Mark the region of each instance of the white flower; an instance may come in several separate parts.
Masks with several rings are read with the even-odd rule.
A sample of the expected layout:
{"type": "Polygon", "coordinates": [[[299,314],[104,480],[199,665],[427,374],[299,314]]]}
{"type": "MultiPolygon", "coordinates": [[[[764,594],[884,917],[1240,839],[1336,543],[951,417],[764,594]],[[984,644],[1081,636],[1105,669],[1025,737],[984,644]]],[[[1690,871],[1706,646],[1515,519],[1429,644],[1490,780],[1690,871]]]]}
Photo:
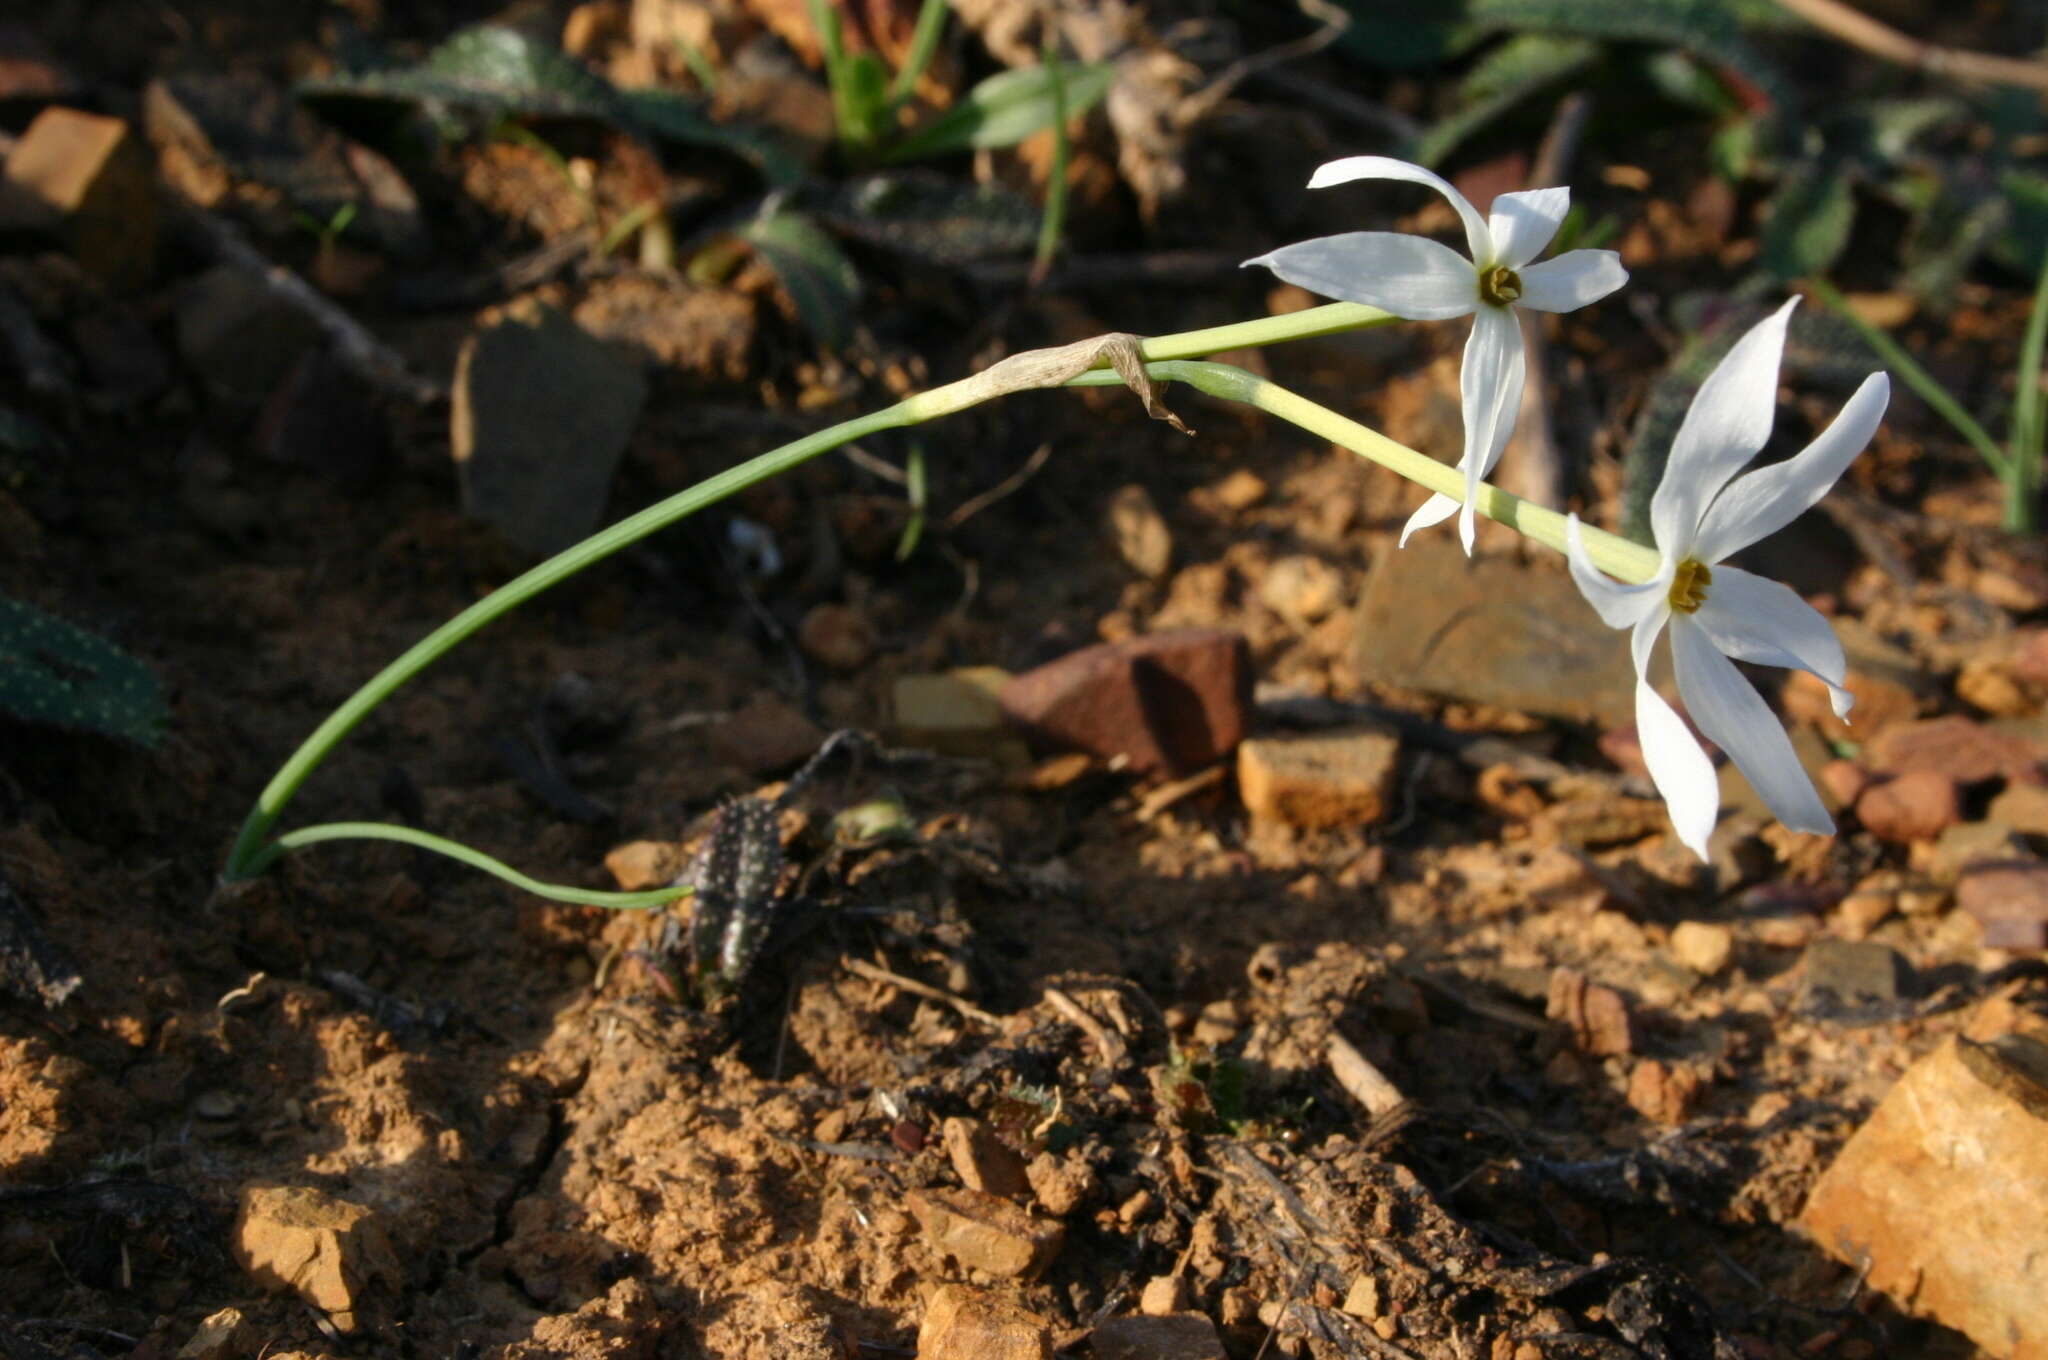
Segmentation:
{"type": "Polygon", "coordinates": [[[1718,812],[1718,785],[1711,762],[1682,720],[1646,680],[1651,651],[1668,624],[1678,689],[1695,724],[1733,759],[1774,815],[1791,829],[1829,834],[1835,829],[1779,722],[1729,658],[1808,671],[1828,683],[1836,715],[1847,718],[1844,651],[1827,621],[1786,586],[1721,563],[1726,557],[1781,529],[1822,498],[1873,435],[1888,402],[1888,377],[1870,374],[1831,424],[1795,457],[1734,478],[1767,442],[1773,425],[1779,367],[1793,300],[1743,335],[1703,384],[1678,432],[1651,508],[1660,557],[1657,577],[1645,585],[1619,585],[1592,566],[1576,515],[1567,524],[1571,572],[1584,595],[1610,627],[1633,629],[1637,725],[1646,763],[1682,842],[1703,858],[1718,812]]]}
{"type": "Polygon", "coordinates": [[[1525,352],[1515,306],[1554,312],[1571,311],[1608,295],[1628,280],[1615,251],[1578,249],[1541,263],[1531,263],[1552,239],[1568,211],[1570,190],[1561,187],[1500,194],[1493,202],[1489,221],[1447,181],[1422,167],[1386,157],[1358,156],[1327,163],[1314,172],[1309,187],[1321,188],[1362,178],[1396,179],[1427,185],[1445,195],[1464,223],[1471,259],[1427,238],[1384,232],[1348,233],[1294,244],[1245,263],[1266,266],[1282,279],[1326,296],[1374,306],[1403,318],[1424,320],[1475,317],[1460,371],[1466,445],[1459,466],[1465,473],[1465,504],[1436,493],[1409,519],[1401,540],[1458,512],[1460,537],[1469,556],[1475,527],[1472,504],[1481,481],[1497,462],[1515,425],[1524,386],[1525,352]]]}

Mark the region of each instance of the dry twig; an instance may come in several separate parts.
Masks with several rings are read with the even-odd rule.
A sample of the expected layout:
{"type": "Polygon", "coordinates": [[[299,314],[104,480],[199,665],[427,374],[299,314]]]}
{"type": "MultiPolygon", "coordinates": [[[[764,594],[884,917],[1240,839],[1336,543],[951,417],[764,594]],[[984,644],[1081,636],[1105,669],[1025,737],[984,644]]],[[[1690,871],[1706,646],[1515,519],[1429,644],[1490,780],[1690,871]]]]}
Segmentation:
{"type": "Polygon", "coordinates": [[[1779,4],[1838,40],[1884,60],[1939,76],[2048,91],[2048,62],[1949,48],[1917,39],[1866,15],[1842,0],[1778,0],[1779,4]]]}
{"type": "Polygon", "coordinates": [[[958,996],[908,977],[903,976],[856,958],[842,958],[842,966],[862,978],[891,986],[905,992],[950,1006],[967,1019],[994,1028],[1000,1028],[1000,1019],[958,996]]]}

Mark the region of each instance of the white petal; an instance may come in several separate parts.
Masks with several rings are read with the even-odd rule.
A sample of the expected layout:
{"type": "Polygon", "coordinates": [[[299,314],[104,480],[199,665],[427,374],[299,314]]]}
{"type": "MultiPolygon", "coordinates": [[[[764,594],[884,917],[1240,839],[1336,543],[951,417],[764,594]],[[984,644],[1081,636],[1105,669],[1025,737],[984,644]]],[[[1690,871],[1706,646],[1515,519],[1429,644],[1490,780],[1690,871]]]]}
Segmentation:
{"type": "Polygon", "coordinates": [[[1888,404],[1889,378],[1882,371],[1868,376],[1831,424],[1794,458],[1754,470],[1733,481],[1711,505],[1701,523],[1694,548],[1703,561],[1714,563],[1784,527],[1824,496],[1873,436],[1888,404]]]}
{"type": "Polygon", "coordinates": [[[1522,291],[1516,305],[1549,312],[1569,312],[1606,296],[1627,283],[1628,275],[1615,251],[1583,249],[1569,252],[1549,260],[1518,269],[1522,291]]]}
{"type": "Polygon", "coordinates": [[[1702,517],[1732,476],[1766,444],[1774,421],[1778,376],[1790,311],[1799,299],[1793,299],[1741,337],[1708,377],[1694,399],[1672,445],[1663,477],[1652,499],[1652,523],[1659,547],[1677,561],[1692,554],[1702,517]]]}
{"type": "Polygon", "coordinates": [[[1408,319],[1431,320],[1463,316],[1479,306],[1476,272],[1471,263],[1446,246],[1423,237],[1385,232],[1358,232],[1314,239],[1284,247],[1244,263],[1267,267],[1284,280],[1325,296],[1371,305],[1408,319]]]}
{"type": "Polygon", "coordinates": [[[1661,571],[1658,579],[1643,585],[1630,585],[1611,580],[1594,565],[1585,546],[1581,524],[1575,513],[1567,518],[1567,555],[1572,575],[1582,594],[1608,626],[1619,629],[1633,627],[1649,616],[1666,598],[1669,588],[1668,571],[1661,571]]]}
{"type": "Polygon", "coordinates": [[[1363,178],[1391,179],[1421,184],[1436,189],[1448,200],[1463,222],[1473,260],[1489,259],[1496,253],[1487,224],[1470,202],[1448,182],[1423,167],[1391,158],[1376,156],[1355,156],[1324,164],[1315,171],[1309,183],[1309,188],[1323,188],[1363,178]]]}
{"type": "Polygon", "coordinates": [[[1398,547],[1404,547],[1411,535],[1421,529],[1431,527],[1449,518],[1460,510],[1460,503],[1453,498],[1440,494],[1432,494],[1411,516],[1404,526],[1399,541],[1398,547]]]}
{"type": "Polygon", "coordinates": [[[1637,673],[1636,706],[1638,741],[1653,782],[1664,799],[1678,838],[1704,861],[1719,809],[1719,784],[1711,761],[1686,724],[1646,679],[1650,655],[1657,637],[1671,617],[1669,609],[1661,603],[1635,627],[1630,643],[1637,673]]]}
{"type": "Polygon", "coordinates": [[[1692,620],[1722,654],[1745,661],[1810,672],[1827,684],[1836,716],[1846,718],[1854,699],[1844,685],[1846,664],[1843,648],[1831,624],[1816,610],[1785,585],[1731,566],[1715,565],[1705,601],[1692,620]]]}
{"type": "Polygon", "coordinates": [[[1468,556],[1472,552],[1475,502],[1480,483],[1496,464],[1511,435],[1519,412],[1526,377],[1526,357],[1521,327],[1511,309],[1483,305],[1474,313],[1474,324],[1462,359],[1460,381],[1465,431],[1465,448],[1459,464],[1465,475],[1465,499],[1460,514],[1460,535],[1468,556]]]}
{"type": "Polygon", "coordinates": [[[1536,257],[1552,240],[1569,210],[1570,191],[1565,186],[1499,194],[1491,205],[1488,224],[1494,252],[1491,263],[1505,265],[1518,270],[1536,257]]]}
{"type": "Polygon", "coordinates": [[[1675,616],[1671,628],[1675,668],[1680,692],[1701,732],[1729,755],[1773,814],[1790,829],[1831,835],[1835,828],[1781,724],[1749,682],[1691,618],[1675,616]]]}

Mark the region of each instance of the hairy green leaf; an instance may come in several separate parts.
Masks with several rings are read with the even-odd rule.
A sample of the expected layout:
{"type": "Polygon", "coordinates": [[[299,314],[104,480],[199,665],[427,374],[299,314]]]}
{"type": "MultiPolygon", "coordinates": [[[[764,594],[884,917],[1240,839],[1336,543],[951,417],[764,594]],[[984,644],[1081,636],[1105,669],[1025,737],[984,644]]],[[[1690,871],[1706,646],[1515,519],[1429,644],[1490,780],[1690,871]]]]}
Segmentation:
{"type": "Polygon", "coordinates": [[[159,740],[168,721],[168,711],[158,679],[148,667],[107,640],[27,604],[0,595],[0,710],[27,721],[96,732],[151,746],[159,740]]]}
{"type": "MultiPolygon", "coordinates": [[[[951,110],[891,150],[889,159],[896,161],[923,158],[965,149],[1012,146],[1051,124],[1054,114],[1052,75],[1044,67],[1024,67],[1000,73],[978,83],[951,110]]],[[[1069,118],[1084,112],[1105,97],[1114,78],[1114,67],[1108,63],[1063,63],[1058,70],[1064,107],[1069,118]]]]}
{"type": "Polygon", "coordinates": [[[860,290],[858,273],[830,235],[811,218],[798,213],[780,212],[751,220],[739,233],[771,268],[793,301],[801,322],[821,344],[833,349],[844,345],[850,337],[860,290]]]}
{"type": "Polygon", "coordinates": [[[1838,163],[1809,161],[1793,168],[1772,198],[1761,236],[1760,264],[1777,279],[1786,280],[1827,272],[1846,246],[1854,218],[1855,201],[1850,175],[1838,163]]]}

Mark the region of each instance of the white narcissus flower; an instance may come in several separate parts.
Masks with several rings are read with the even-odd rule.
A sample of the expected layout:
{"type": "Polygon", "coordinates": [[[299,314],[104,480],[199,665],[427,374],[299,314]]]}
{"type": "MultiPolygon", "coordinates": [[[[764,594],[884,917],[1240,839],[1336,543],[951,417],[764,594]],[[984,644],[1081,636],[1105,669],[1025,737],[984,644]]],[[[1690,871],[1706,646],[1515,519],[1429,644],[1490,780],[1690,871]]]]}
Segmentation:
{"type": "Polygon", "coordinates": [[[1465,504],[1435,493],[1410,517],[1401,539],[1459,513],[1459,533],[1468,556],[1472,550],[1476,489],[1498,460],[1517,420],[1525,379],[1525,353],[1516,306],[1552,312],[1571,311],[1612,293],[1628,280],[1617,252],[1577,249],[1540,263],[1531,263],[1556,233],[1569,208],[1569,189],[1560,187],[1499,194],[1485,219],[1449,182],[1419,166],[1385,157],[1360,155],[1327,163],[1314,172],[1309,187],[1322,188],[1366,177],[1422,183],[1444,194],[1463,222],[1472,258],[1426,238],[1389,232],[1348,232],[1284,247],[1245,263],[1267,267],[1284,280],[1328,297],[1374,306],[1406,319],[1426,320],[1475,317],[1460,369],[1465,445],[1459,465],[1465,475],[1465,504]]]}
{"type": "Polygon", "coordinates": [[[1785,585],[1722,564],[1725,558],[1786,526],[1827,492],[1874,434],[1888,402],[1889,380],[1882,372],[1869,375],[1832,423],[1795,457],[1734,477],[1763,447],[1772,431],[1781,358],[1793,300],[1743,335],[1703,384],[1677,433],[1651,510],[1661,561],[1656,578],[1644,585],[1617,584],[1593,567],[1576,515],[1566,526],[1571,570],[1581,591],[1610,627],[1631,629],[1641,750],[1680,839],[1704,860],[1718,813],[1719,789],[1711,761],[1684,723],[1646,679],[1652,648],[1668,626],[1679,693],[1698,728],[1731,757],[1775,816],[1791,829],[1830,835],[1835,828],[1780,723],[1731,659],[1809,671],[1828,685],[1836,715],[1847,718],[1844,649],[1826,619],[1785,585]]]}

